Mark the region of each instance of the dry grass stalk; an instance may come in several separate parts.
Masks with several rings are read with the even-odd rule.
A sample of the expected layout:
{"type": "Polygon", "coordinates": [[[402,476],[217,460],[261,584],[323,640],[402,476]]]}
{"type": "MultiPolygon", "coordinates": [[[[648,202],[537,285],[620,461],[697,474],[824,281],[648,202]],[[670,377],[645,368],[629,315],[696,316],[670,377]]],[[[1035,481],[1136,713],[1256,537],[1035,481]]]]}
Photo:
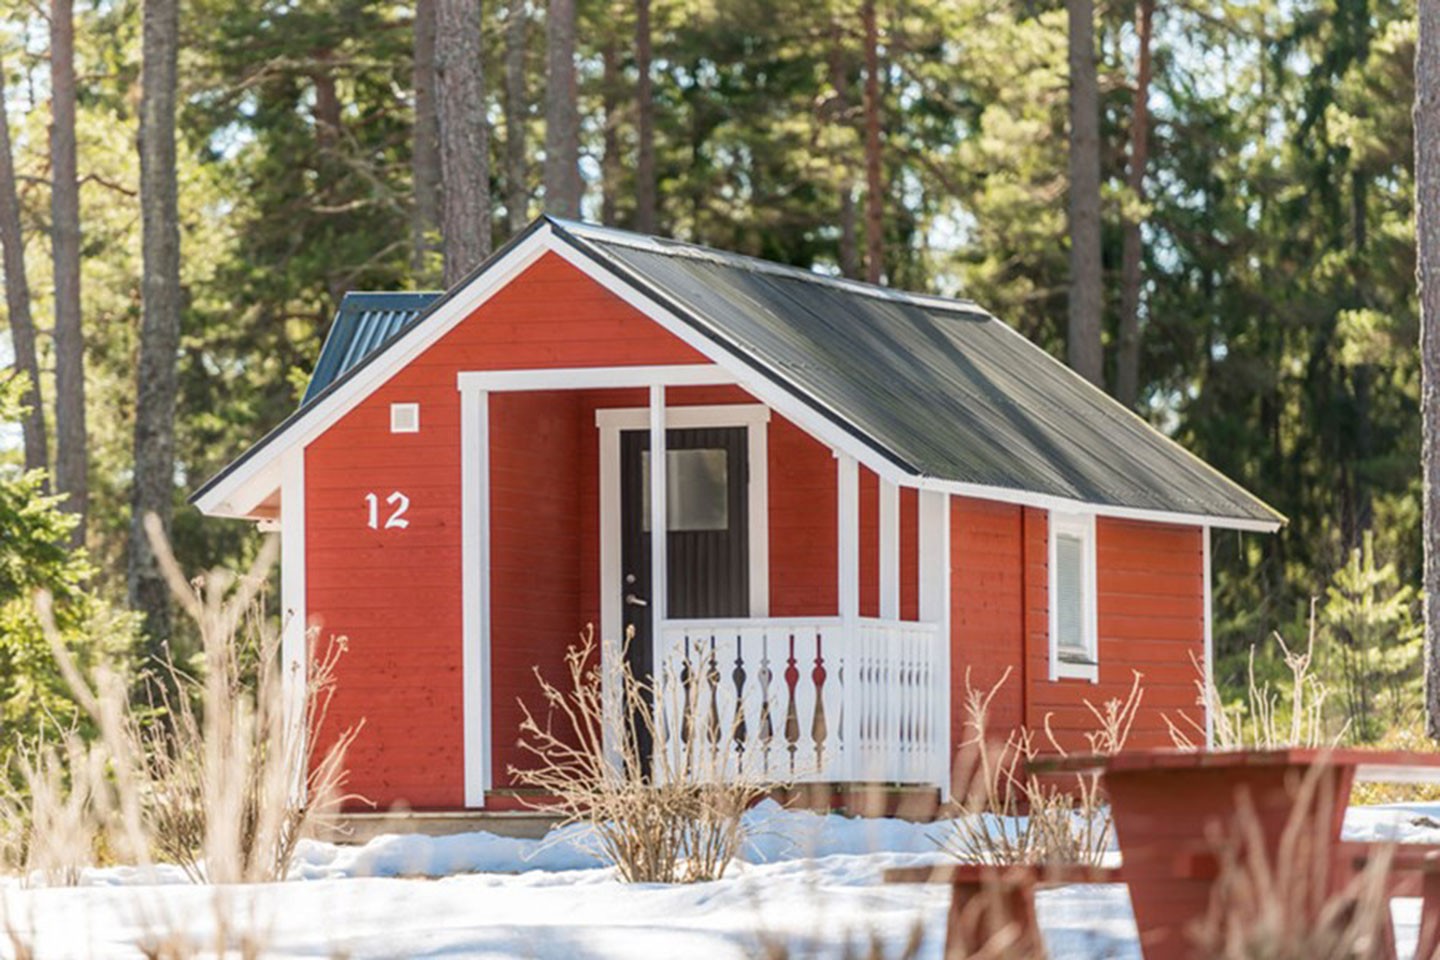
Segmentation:
{"type": "Polygon", "coordinates": [[[1311,599],[1306,650],[1292,650],[1278,632],[1271,633],[1290,675],[1288,691],[1281,693],[1268,682],[1259,681],[1256,674],[1256,649],[1252,646],[1249,655],[1245,703],[1226,706],[1198,658],[1192,652],[1191,659],[1196,671],[1197,705],[1212,718],[1213,733],[1207,737],[1206,726],[1182,711],[1176,720],[1164,715],[1171,739],[1179,748],[1195,750],[1205,747],[1222,750],[1336,746],[1345,736],[1346,728],[1331,736],[1326,730],[1325,707],[1330,692],[1322,680],[1312,673],[1318,629],[1315,599],[1311,599]]]}
{"type": "Polygon", "coordinates": [[[681,683],[671,670],[658,686],[634,676],[625,662],[610,673],[621,694],[608,710],[593,627],[588,627],[567,653],[567,686],[562,689],[534,670],[548,712],[542,722],[522,700],[521,748],[535,760],[532,766],[509,768],[516,782],[537,789],[548,798],[534,805],[561,815],[564,823],[587,824],[603,858],[616,866],[621,878],[629,882],[698,882],[719,878],[738,853],[745,838],[743,813],[758,799],[776,786],[744,776],[726,748],[727,738],[701,719],[699,682],[681,683]],[[655,698],[685,690],[679,715],[656,709],[655,698]],[[647,763],[643,743],[655,744],[647,763]],[[617,715],[631,720],[606,722],[617,715]]]}
{"type": "Polygon", "coordinates": [[[296,845],[312,820],[339,804],[345,779],[344,756],[360,726],[341,731],[321,752],[319,738],[335,687],[335,665],[344,648],[343,638],[333,641],[309,666],[304,710],[287,711],[280,667],[280,637],[265,621],[259,594],[277,551],[269,540],[245,577],[218,573],[187,582],[155,524],[147,523],[161,567],[179,602],[200,630],[204,668],[195,678],[169,660],[162,664],[162,681],[151,684],[149,710],[135,708],[120,677],[104,664],[85,677],[58,639],[42,598],[40,614],[63,677],[99,729],[98,741],[87,745],[74,732],[62,736],[62,749],[44,749],[20,767],[26,787],[0,796],[0,811],[6,815],[8,839],[0,848],[9,864],[42,883],[73,882],[101,851],[122,862],[145,866],[157,858],[179,864],[193,880],[217,883],[258,882],[284,877],[296,845]],[[146,716],[159,708],[161,720],[146,716]]]}
{"type": "MultiPolygon", "coordinates": [[[[1010,676],[1009,669],[989,690],[976,690],[967,671],[964,705],[966,735],[961,745],[962,766],[968,775],[968,789],[952,833],[941,841],[941,848],[962,861],[1001,865],[1024,864],[1100,864],[1111,845],[1113,826],[1101,793],[1099,774],[1076,774],[1073,782],[1042,779],[1029,771],[1029,764],[1044,752],[1065,756],[1047,716],[1044,731],[1046,751],[1035,731],[1021,727],[1009,732],[1002,741],[990,729],[991,703],[1010,676]]],[[[1085,736],[1092,752],[1110,754],[1123,749],[1143,699],[1142,676],[1136,671],[1127,697],[1111,699],[1099,708],[1085,702],[1098,727],[1085,736]]]]}
{"type": "Polygon", "coordinates": [[[1288,819],[1274,849],[1267,842],[1262,823],[1248,795],[1237,796],[1237,814],[1225,832],[1208,838],[1220,861],[1219,875],[1206,919],[1190,933],[1199,955],[1219,960],[1340,960],[1384,955],[1391,920],[1386,885],[1391,856],[1383,849],[1351,877],[1335,876],[1326,837],[1333,811],[1328,809],[1326,775],[1330,772],[1318,766],[1297,785],[1293,813],[1288,819]]]}

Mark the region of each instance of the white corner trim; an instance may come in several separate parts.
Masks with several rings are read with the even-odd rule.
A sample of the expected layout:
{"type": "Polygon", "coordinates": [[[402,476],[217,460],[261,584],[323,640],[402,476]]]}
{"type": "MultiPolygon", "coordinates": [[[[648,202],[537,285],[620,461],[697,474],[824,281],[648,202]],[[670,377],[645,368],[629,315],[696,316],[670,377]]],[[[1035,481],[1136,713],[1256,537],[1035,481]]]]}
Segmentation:
{"type": "Polygon", "coordinates": [[[1077,679],[1098,683],[1099,675],[1098,587],[1096,536],[1096,518],[1094,514],[1052,513],[1048,515],[1047,529],[1048,619],[1050,680],[1077,679]],[[1064,662],[1059,656],[1057,628],[1058,571],[1057,566],[1057,539],[1061,534],[1080,538],[1082,542],[1082,626],[1085,642],[1094,662],[1083,664],[1064,662]]]}
{"type": "Polygon", "coordinates": [[[950,740],[952,702],[950,596],[952,569],[950,517],[950,496],[932,491],[922,491],[918,494],[917,551],[919,621],[936,624],[940,643],[940,688],[936,703],[936,715],[933,721],[943,733],[944,750],[937,760],[934,778],[944,800],[950,800],[953,786],[950,765],[955,745],[950,740]]]}
{"type": "Polygon", "coordinates": [[[1205,687],[1205,734],[1207,746],[1214,746],[1215,719],[1212,710],[1215,697],[1214,688],[1213,594],[1211,527],[1205,526],[1202,530],[1203,623],[1203,680],[1205,687]]]}
{"type": "MultiPolygon", "coordinates": [[[[306,723],[309,656],[309,630],[306,591],[305,502],[304,451],[296,449],[287,452],[281,463],[281,601],[283,609],[281,643],[283,721],[287,739],[291,738],[297,749],[287,755],[302,758],[307,754],[306,742],[309,734],[306,723]]],[[[291,787],[292,800],[301,804],[306,803],[308,792],[308,770],[303,763],[297,765],[291,787]]]]}
{"type": "Polygon", "coordinates": [[[466,807],[482,808],[492,780],[490,661],[490,451],[488,394],[481,390],[465,390],[461,397],[462,553],[462,648],[464,792],[466,807]]]}

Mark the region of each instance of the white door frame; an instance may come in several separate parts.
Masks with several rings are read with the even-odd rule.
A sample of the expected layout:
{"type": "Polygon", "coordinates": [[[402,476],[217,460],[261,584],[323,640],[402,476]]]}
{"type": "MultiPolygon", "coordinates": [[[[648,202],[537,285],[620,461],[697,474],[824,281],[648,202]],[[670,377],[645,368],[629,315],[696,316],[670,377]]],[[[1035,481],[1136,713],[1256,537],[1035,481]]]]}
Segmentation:
{"type": "MultiPolygon", "coordinates": [[[[749,617],[760,618],[769,616],[768,431],[770,409],[762,404],[722,404],[665,408],[665,428],[743,427],[747,429],[748,489],[749,617]]],[[[623,633],[621,599],[621,550],[620,432],[646,429],[650,424],[650,410],[643,407],[597,409],[595,417],[599,433],[600,583],[602,648],[607,656],[617,657],[623,633]]],[[[655,625],[655,640],[660,624],[655,625]]]]}

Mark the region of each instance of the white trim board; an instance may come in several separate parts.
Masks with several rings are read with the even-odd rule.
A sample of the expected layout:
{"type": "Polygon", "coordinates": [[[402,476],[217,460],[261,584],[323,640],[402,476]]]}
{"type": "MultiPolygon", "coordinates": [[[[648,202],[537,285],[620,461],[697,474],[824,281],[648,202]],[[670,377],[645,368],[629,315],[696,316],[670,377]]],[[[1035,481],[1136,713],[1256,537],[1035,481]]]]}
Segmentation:
{"type": "Polygon", "coordinates": [[[490,477],[489,396],[484,390],[470,389],[461,393],[462,551],[462,709],[465,806],[483,808],[487,789],[492,785],[490,630],[490,477]]]}
{"type": "MultiPolygon", "coordinates": [[[[305,499],[304,450],[290,450],[282,460],[281,511],[280,515],[282,632],[281,637],[281,682],[284,724],[287,737],[297,738],[297,750],[289,755],[299,757],[307,756],[306,740],[309,734],[306,721],[309,656],[309,627],[306,592],[305,499]]],[[[308,771],[301,766],[293,772],[294,779],[290,788],[293,801],[302,804],[308,800],[308,771]]]]}
{"type": "Polygon", "coordinates": [[[1100,658],[1098,620],[1098,572],[1095,517],[1091,515],[1052,513],[1047,518],[1047,563],[1049,680],[1076,679],[1098,683],[1100,658]],[[1088,652],[1093,659],[1093,663],[1072,663],[1060,659],[1057,633],[1058,587],[1057,540],[1061,535],[1076,538],[1081,542],[1081,621],[1082,637],[1088,652]]]}

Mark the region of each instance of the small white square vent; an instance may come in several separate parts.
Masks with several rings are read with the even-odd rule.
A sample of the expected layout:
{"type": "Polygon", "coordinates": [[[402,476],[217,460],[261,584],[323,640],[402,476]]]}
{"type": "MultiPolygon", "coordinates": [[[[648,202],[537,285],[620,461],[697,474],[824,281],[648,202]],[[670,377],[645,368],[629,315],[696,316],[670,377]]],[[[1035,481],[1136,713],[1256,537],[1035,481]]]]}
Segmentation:
{"type": "Polygon", "coordinates": [[[392,403],[390,409],[390,428],[392,433],[418,433],[420,428],[419,403],[392,403]]]}

